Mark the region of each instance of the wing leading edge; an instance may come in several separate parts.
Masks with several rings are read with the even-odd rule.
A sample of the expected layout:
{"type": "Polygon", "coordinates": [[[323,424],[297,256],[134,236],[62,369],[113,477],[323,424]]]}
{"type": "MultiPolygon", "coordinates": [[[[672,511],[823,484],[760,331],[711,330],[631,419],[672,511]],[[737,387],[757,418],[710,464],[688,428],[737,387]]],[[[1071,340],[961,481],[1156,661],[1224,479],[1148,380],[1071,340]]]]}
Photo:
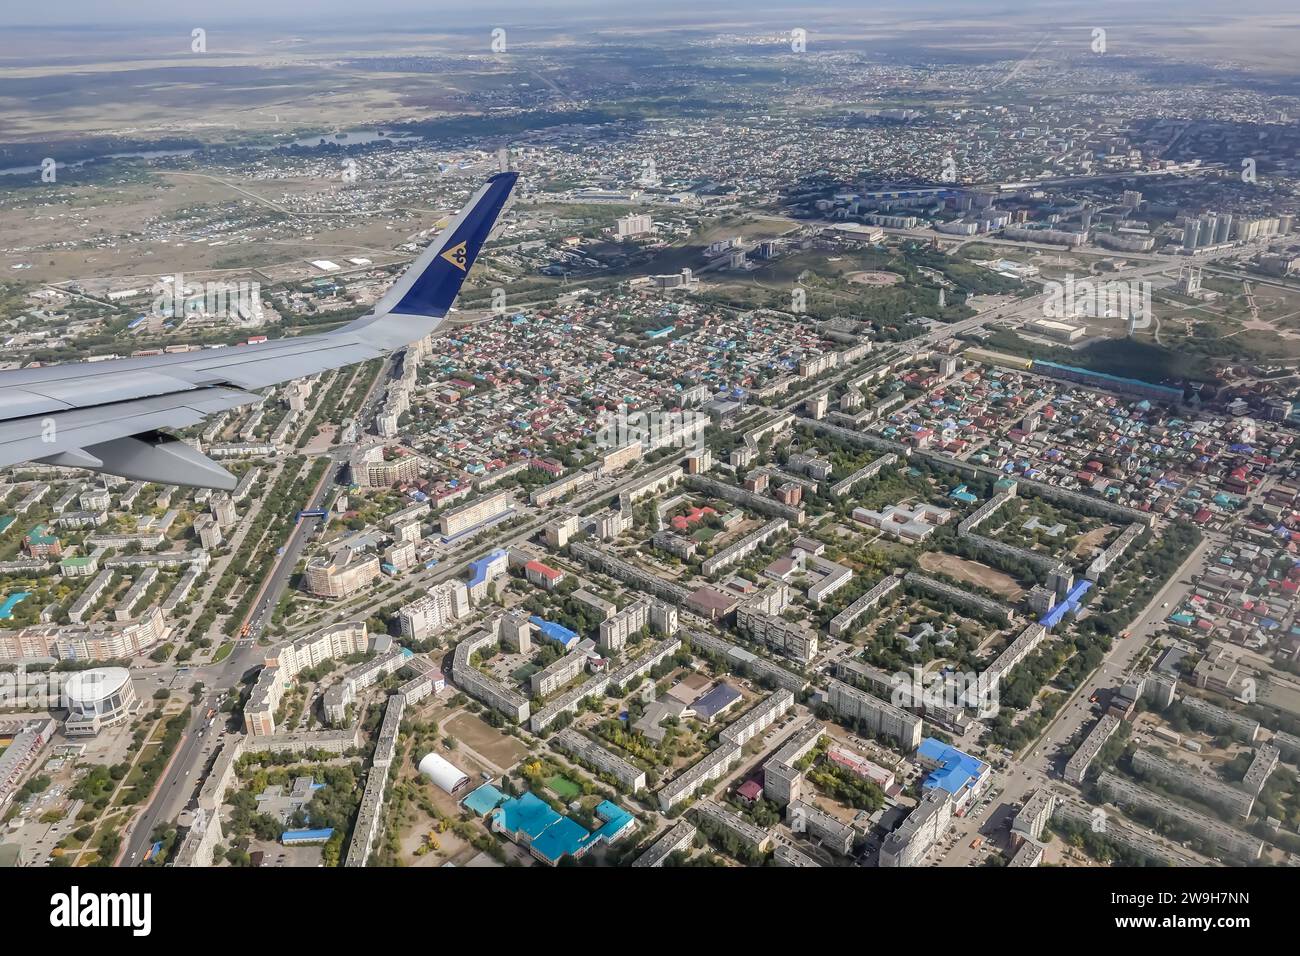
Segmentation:
{"type": "Polygon", "coordinates": [[[187,428],[215,412],[260,400],[248,391],[380,357],[431,334],[442,323],[505,206],[517,179],[517,172],[494,175],[376,304],[373,312],[333,332],[197,352],[44,367],[0,373],[0,467],[31,461],[82,467],[137,479],[228,489],[235,485],[235,477],[185,444],[160,433],[159,428],[187,428]]]}

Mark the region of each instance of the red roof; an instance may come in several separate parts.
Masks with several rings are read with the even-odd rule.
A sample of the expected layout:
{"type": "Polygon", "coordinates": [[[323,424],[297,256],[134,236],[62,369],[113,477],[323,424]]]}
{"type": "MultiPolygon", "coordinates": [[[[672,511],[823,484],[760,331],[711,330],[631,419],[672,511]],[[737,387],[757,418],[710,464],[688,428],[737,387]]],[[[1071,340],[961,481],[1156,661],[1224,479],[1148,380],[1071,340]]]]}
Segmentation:
{"type": "Polygon", "coordinates": [[[543,576],[548,580],[554,581],[563,577],[563,572],[553,568],[537,560],[531,560],[525,564],[525,570],[534,572],[543,576]]]}

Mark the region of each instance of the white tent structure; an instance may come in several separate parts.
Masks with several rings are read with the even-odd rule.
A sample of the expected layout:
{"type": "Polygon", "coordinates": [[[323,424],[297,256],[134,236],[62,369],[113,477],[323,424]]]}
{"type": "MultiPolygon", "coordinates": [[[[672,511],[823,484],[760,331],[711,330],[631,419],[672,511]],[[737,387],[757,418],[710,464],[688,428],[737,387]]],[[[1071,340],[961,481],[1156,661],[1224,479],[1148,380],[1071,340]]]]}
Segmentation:
{"type": "Polygon", "coordinates": [[[418,765],[419,772],[425,775],[436,785],[449,794],[453,794],[469,783],[469,777],[441,756],[432,752],[423,757],[418,765]]]}

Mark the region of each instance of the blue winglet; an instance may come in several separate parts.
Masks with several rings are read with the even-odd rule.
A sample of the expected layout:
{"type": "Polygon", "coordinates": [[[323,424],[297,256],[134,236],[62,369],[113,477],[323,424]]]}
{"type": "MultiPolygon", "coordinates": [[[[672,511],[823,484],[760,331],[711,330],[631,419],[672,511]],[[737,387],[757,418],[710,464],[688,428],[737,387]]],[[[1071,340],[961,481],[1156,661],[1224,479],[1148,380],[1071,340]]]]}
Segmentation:
{"type": "Polygon", "coordinates": [[[446,315],[494,225],[518,178],[518,172],[506,172],[492,176],[472,203],[426,253],[419,271],[401,293],[400,298],[387,311],[393,313],[437,317],[446,315]]]}

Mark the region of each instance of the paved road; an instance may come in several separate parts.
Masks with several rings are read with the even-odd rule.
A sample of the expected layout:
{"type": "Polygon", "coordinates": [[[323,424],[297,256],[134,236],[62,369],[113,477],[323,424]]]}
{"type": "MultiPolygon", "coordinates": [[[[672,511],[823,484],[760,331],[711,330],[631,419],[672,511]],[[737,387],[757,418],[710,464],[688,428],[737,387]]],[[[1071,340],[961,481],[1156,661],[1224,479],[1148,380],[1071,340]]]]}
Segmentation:
{"type": "MultiPolygon", "coordinates": [[[[223,662],[192,667],[163,667],[149,672],[146,679],[158,678],[164,687],[172,676],[183,675],[186,682],[178,689],[186,693],[194,681],[202,682],[206,689],[202,702],[195,706],[195,712],[181,744],[146,810],[136,818],[117,865],[137,865],[143,858],[152,831],[158,822],[174,820],[196,794],[206,762],[216,745],[223,727],[220,715],[209,730],[205,712],[216,705],[216,694],[238,687],[245,673],[262,662],[264,654],[256,642],[286,587],[300,555],[321,519],[305,517],[295,528],[250,615],[250,636],[236,641],[236,647],[223,662]]],[[[331,464],[303,510],[318,510],[332,489],[353,445],[330,450],[331,464]]],[[[376,377],[361,407],[358,422],[367,421],[374,410],[381,384],[390,379],[396,363],[390,361],[383,374],[376,377]]]]}
{"type": "Polygon", "coordinates": [[[1036,742],[1010,762],[1007,771],[995,774],[993,785],[1003,789],[995,804],[978,817],[964,818],[955,826],[949,842],[953,846],[941,858],[939,866],[966,866],[982,854],[968,845],[977,833],[987,836],[999,833],[1009,822],[1010,815],[1034,789],[1051,784],[1059,788],[1067,786],[1058,778],[1066,760],[1058,749],[1095,720],[1097,716],[1089,699],[1099,689],[1111,688],[1120,684],[1138,656],[1149,644],[1169,612],[1193,586],[1192,581],[1202,566],[1208,552],[1224,544],[1225,534],[1207,534],[1129,628],[1130,637],[1116,640],[1096,671],[1069,696],[1056,716],[1036,742]]]}
{"type": "Polygon", "coordinates": [[[194,706],[192,716],[173,758],[150,802],[138,817],[124,843],[116,865],[138,865],[150,844],[151,835],[157,823],[173,821],[191,800],[200,785],[203,763],[211,752],[218,728],[216,723],[208,729],[206,713],[211,705],[210,694],[205,694],[203,700],[194,706]]]}

